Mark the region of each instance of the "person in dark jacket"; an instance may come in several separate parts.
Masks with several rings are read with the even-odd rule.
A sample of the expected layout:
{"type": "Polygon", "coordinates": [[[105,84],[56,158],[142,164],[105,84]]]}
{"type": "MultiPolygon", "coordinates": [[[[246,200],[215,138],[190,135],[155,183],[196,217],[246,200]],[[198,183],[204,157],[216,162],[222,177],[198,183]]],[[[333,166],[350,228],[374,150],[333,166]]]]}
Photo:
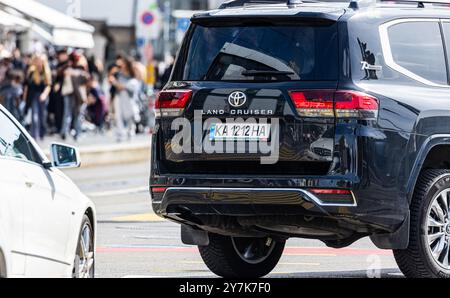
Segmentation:
{"type": "Polygon", "coordinates": [[[54,115],[54,127],[57,132],[60,132],[62,128],[64,109],[64,99],[62,93],[62,87],[64,83],[65,72],[69,67],[69,56],[66,48],[57,51],[57,63],[55,71],[55,74],[52,91],[50,97],[52,105],[52,111],[54,115]]]}
{"type": "Polygon", "coordinates": [[[108,111],[107,106],[106,97],[103,91],[100,86],[98,81],[95,76],[92,76],[88,83],[88,99],[87,114],[90,121],[97,127],[98,131],[102,131],[107,113],[108,111]]]}
{"type": "Polygon", "coordinates": [[[24,71],[26,70],[26,66],[24,60],[22,59],[22,55],[20,49],[16,48],[15,50],[14,48],[12,55],[13,55],[12,60],[12,66],[14,70],[24,71]]]}
{"type": "Polygon", "coordinates": [[[22,121],[23,115],[20,108],[21,104],[21,100],[23,93],[22,83],[23,77],[22,73],[18,71],[10,71],[7,75],[7,80],[4,85],[0,89],[0,104],[4,105],[5,108],[20,122],[22,121]]]}

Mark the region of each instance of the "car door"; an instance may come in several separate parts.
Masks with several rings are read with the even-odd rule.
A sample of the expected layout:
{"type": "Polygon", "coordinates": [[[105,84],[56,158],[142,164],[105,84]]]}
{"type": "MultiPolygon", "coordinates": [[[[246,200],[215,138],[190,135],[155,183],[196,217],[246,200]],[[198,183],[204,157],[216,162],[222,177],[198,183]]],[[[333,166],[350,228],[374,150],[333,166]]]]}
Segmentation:
{"type": "Polygon", "coordinates": [[[20,163],[19,171],[24,185],[22,194],[23,200],[23,252],[26,256],[25,275],[32,277],[58,276],[64,273],[70,264],[67,259],[66,252],[72,213],[72,207],[68,195],[71,191],[67,186],[68,182],[60,175],[58,170],[45,166],[41,156],[26,132],[9,118],[10,122],[8,122],[9,132],[5,139],[6,147],[6,153],[20,163]]]}
{"type": "Polygon", "coordinates": [[[42,166],[30,164],[23,168],[26,182],[29,186],[25,193],[24,203],[25,229],[25,235],[24,240],[27,253],[26,276],[51,276],[63,274],[70,265],[71,260],[67,260],[66,252],[71,221],[73,214],[70,199],[64,189],[67,189],[67,184],[61,176],[59,176],[57,170],[47,169],[42,166]]]}
{"type": "Polygon", "coordinates": [[[18,153],[11,149],[19,132],[15,126],[5,114],[0,111],[0,188],[1,192],[0,199],[0,248],[4,250],[5,255],[9,255],[10,272],[8,272],[8,276],[19,276],[24,274],[26,257],[24,245],[24,204],[25,181],[21,167],[25,162],[18,153]]]}

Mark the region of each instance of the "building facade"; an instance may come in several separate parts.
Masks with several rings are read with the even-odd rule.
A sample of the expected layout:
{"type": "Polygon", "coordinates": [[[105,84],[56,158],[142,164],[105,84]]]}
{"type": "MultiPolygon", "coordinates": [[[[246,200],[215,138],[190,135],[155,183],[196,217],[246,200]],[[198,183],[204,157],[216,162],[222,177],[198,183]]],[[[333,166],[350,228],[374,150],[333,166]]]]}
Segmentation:
{"type": "MultiPolygon", "coordinates": [[[[139,5],[139,1],[149,1],[147,0],[35,0],[69,15],[76,17],[91,24],[97,29],[94,37],[96,45],[92,53],[97,57],[106,61],[112,60],[118,52],[137,53],[139,45],[139,39],[136,35],[136,27],[141,17],[138,10],[139,5]]],[[[176,30],[178,20],[174,20],[172,12],[177,11],[199,11],[217,7],[224,0],[154,0],[164,18],[161,31],[160,36],[153,41],[154,51],[154,56],[161,56],[165,53],[174,51],[178,43],[176,30]],[[168,31],[165,35],[164,30],[168,31]]]]}

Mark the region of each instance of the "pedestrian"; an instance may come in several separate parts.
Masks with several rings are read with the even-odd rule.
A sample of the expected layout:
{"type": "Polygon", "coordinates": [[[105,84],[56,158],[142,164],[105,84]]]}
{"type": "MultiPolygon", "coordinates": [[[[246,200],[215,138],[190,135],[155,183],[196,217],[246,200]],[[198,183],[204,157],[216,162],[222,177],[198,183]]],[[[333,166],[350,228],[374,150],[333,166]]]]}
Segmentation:
{"type": "Polygon", "coordinates": [[[25,71],[26,66],[24,60],[22,59],[22,55],[20,50],[19,48],[15,48],[12,53],[12,65],[13,69],[23,71],[25,71]]]}
{"type": "Polygon", "coordinates": [[[159,79],[159,89],[163,89],[168,82],[169,82],[172,71],[174,66],[175,60],[173,57],[174,56],[168,56],[165,63],[165,69],[163,73],[159,79]]]}
{"type": "Polygon", "coordinates": [[[5,83],[7,74],[13,67],[11,62],[11,58],[9,54],[8,53],[4,55],[6,56],[0,56],[2,57],[0,63],[0,84],[1,84],[5,83]]]}
{"type": "Polygon", "coordinates": [[[95,55],[92,55],[88,60],[89,72],[91,76],[96,76],[96,78],[99,83],[103,82],[104,78],[104,67],[103,62],[99,59],[96,58],[95,55]]]}
{"type": "Polygon", "coordinates": [[[130,139],[135,133],[135,117],[140,115],[136,103],[136,99],[138,95],[140,85],[136,77],[132,60],[126,57],[122,57],[115,62],[120,72],[109,76],[109,81],[111,85],[115,90],[114,107],[117,141],[121,142],[126,138],[130,139]]]}
{"type": "Polygon", "coordinates": [[[64,112],[64,98],[62,94],[62,88],[64,81],[66,71],[69,67],[69,56],[66,48],[61,48],[56,53],[56,62],[55,73],[51,95],[50,93],[51,110],[53,113],[54,123],[54,128],[56,132],[60,133],[62,129],[63,120],[64,112]]]}
{"type": "Polygon", "coordinates": [[[43,140],[46,132],[46,113],[48,97],[51,90],[52,79],[51,78],[51,72],[46,55],[42,54],[33,56],[30,67],[27,72],[25,83],[24,96],[26,100],[28,109],[31,109],[31,121],[30,132],[33,138],[43,140]]]}
{"type": "Polygon", "coordinates": [[[139,116],[136,120],[136,133],[144,133],[149,126],[149,117],[150,119],[149,110],[149,102],[148,98],[147,93],[149,89],[147,83],[147,77],[148,75],[146,66],[142,63],[137,60],[133,63],[136,76],[139,83],[139,90],[136,97],[136,101],[138,108],[139,112],[139,116]]]}
{"type": "Polygon", "coordinates": [[[89,119],[96,127],[98,132],[102,132],[106,116],[108,111],[107,106],[106,97],[95,75],[90,77],[88,84],[88,99],[87,114],[89,119]]]}
{"type": "Polygon", "coordinates": [[[81,50],[72,54],[74,72],[72,77],[74,86],[74,93],[75,105],[73,119],[73,126],[76,128],[74,137],[76,141],[84,129],[83,130],[83,125],[85,118],[86,111],[88,99],[88,87],[87,85],[90,78],[88,60],[81,50]]]}
{"type": "Polygon", "coordinates": [[[63,120],[61,131],[61,137],[64,141],[70,133],[71,129],[74,128],[75,132],[73,136],[75,141],[78,139],[82,131],[82,115],[81,111],[82,107],[87,101],[87,91],[86,86],[88,78],[88,72],[84,69],[88,66],[84,64],[85,60],[77,53],[72,53],[69,60],[69,64],[67,68],[64,72],[64,78],[61,91],[63,98],[64,107],[63,120]]]}
{"type": "MultiPolygon", "coordinates": [[[[119,68],[115,62],[109,66],[107,70],[108,72],[108,78],[114,77],[116,79],[118,78],[119,72],[120,71],[119,68]]],[[[114,99],[116,96],[116,90],[115,86],[112,85],[110,81],[109,83],[110,83],[109,93],[110,99],[110,103],[112,104],[114,99]]]]}
{"type": "Polygon", "coordinates": [[[23,90],[22,86],[23,76],[22,72],[18,71],[11,71],[8,72],[6,81],[0,89],[0,103],[21,123],[23,116],[21,109],[21,99],[23,94],[23,90]]]}

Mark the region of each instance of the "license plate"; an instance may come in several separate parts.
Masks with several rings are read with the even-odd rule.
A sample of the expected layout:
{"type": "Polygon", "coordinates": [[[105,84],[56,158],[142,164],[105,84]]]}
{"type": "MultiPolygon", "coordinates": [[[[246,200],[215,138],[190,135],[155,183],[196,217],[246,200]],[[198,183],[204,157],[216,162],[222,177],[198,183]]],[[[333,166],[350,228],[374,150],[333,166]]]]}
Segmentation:
{"type": "Polygon", "coordinates": [[[232,124],[228,123],[222,124],[215,124],[211,126],[210,133],[210,140],[213,141],[219,140],[226,141],[266,141],[270,138],[271,124],[249,124],[241,123],[243,124],[236,123],[232,124]]]}

